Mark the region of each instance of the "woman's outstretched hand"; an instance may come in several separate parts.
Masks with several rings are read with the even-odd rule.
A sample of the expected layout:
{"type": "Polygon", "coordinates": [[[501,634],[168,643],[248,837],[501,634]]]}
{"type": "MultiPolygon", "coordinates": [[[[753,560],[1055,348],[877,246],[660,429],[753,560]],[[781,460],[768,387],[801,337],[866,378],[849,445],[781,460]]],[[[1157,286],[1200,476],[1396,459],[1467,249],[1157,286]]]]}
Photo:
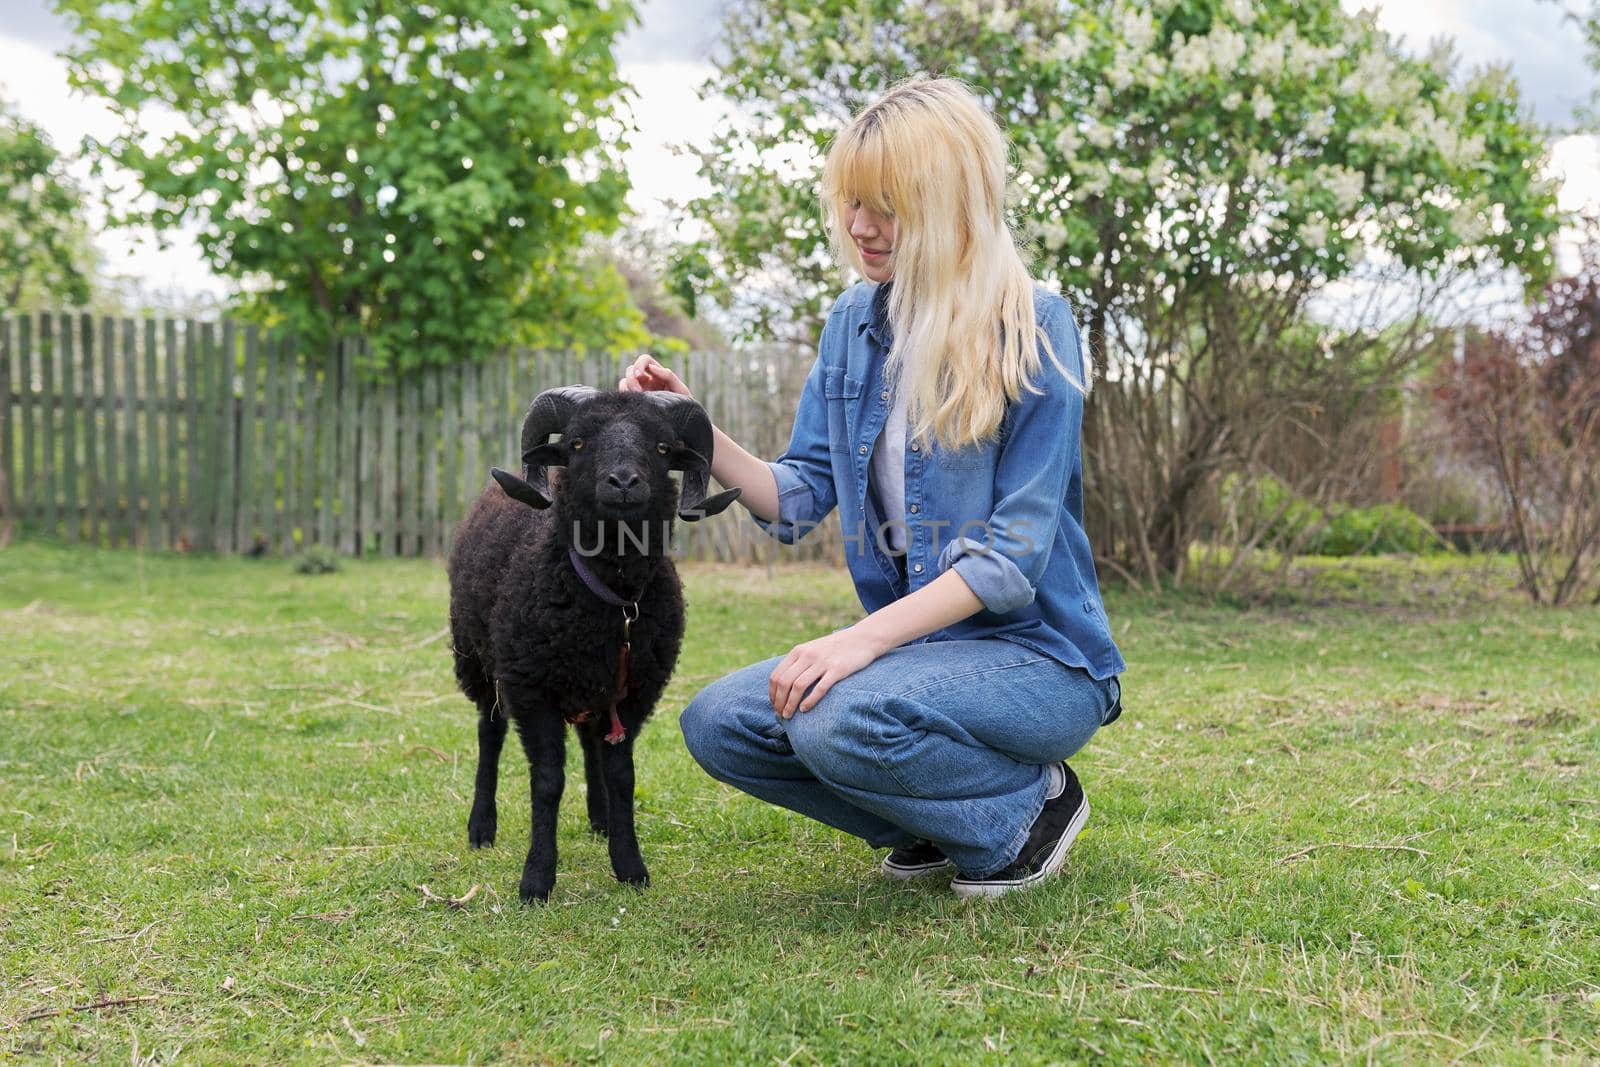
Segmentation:
{"type": "Polygon", "coordinates": [[[627,368],[618,383],[618,389],[624,391],[668,391],[691,397],[691,392],[674,371],[660,364],[650,354],[642,354],[627,368]]]}
{"type": "Polygon", "coordinates": [[[853,626],[795,646],[774,669],[769,678],[769,698],[778,716],[786,719],[813,708],[836,682],[867,667],[885,651],[853,626]]]}

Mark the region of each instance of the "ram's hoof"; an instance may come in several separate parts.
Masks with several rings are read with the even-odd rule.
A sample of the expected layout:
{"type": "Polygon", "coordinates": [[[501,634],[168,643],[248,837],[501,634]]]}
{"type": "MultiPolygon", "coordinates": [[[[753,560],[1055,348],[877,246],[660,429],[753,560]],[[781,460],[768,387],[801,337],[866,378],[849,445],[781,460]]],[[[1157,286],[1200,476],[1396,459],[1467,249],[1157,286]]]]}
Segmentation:
{"type": "Polygon", "coordinates": [[[650,877],[647,870],[641,867],[636,870],[619,871],[615,872],[618,881],[642,890],[648,887],[650,883],[650,877]]]}
{"type": "Polygon", "coordinates": [[[474,849],[490,847],[494,844],[497,830],[497,819],[494,813],[484,814],[475,811],[469,818],[468,827],[469,844],[474,849]]]}

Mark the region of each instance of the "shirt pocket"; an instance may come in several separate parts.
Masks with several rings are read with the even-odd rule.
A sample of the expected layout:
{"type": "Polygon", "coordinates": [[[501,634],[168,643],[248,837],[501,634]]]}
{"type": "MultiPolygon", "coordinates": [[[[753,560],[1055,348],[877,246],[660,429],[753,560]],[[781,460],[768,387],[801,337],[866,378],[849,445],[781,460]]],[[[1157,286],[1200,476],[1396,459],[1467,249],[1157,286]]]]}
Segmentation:
{"type": "Polygon", "coordinates": [[[987,448],[969,444],[956,449],[948,449],[935,446],[933,450],[936,464],[942,469],[951,470],[974,470],[982,468],[986,462],[987,448]]]}
{"type": "Polygon", "coordinates": [[[838,367],[826,369],[824,384],[824,396],[828,399],[846,399],[859,397],[863,383],[847,375],[846,368],[838,367]]]}
{"type": "Polygon", "coordinates": [[[826,369],[823,388],[828,419],[830,451],[842,455],[851,453],[853,449],[850,433],[850,426],[853,420],[852,411],[862,391],[862,382],[849,376],[843,366],[826,369]]]}

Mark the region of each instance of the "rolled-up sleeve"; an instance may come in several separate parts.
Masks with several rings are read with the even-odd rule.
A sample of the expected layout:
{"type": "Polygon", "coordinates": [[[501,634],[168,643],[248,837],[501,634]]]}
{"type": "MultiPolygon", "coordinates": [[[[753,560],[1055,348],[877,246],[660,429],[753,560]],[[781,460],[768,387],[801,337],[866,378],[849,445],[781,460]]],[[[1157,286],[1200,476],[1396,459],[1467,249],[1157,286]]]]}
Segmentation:
{"type": "Polygon", "coordinates": [[[837,315],[830,315],[819,346],[819,354],[806,379],[798,406],[788,447],[777,459],[768,463],[777,487],[779,514],[777,521],[768,521],[752,514],[753,521],[782,543],[792,544],[817,527],[836,505],[837,495],[830,458],[828,423],[824,386],[826,367],[824,358],[837,315]]]}
{"type": "MultiPolygon", "coordinates": [[[[971,523],[943,548],[936,566],[939,574],[953,566],[990,613],[1006,613],[1031,603],[1046,567],[1066,503],[1066,492],[1078,465],[1084,397],[1077,384],[1063,376],[1040,345],[1040,372],[1033,382],[1043,393],[1026,393],[1008,408],[1009,427],[996,462],[994,508],[985,528],[978,532],[971,523]]],[[[1043,325],[1061,365],[1083,381],[1083,365],[1079,334],[1068,304],[1051,309],[1043,325]]]]}

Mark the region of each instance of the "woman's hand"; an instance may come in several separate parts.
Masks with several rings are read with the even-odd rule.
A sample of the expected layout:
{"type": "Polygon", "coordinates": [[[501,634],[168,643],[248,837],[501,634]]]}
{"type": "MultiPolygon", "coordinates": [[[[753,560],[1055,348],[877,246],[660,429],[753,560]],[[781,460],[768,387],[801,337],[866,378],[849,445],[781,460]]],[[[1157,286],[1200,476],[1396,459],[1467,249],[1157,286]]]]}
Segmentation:
{"type": "Polygon", "coordinates": [[[624,391],[668,391],[691,397],[690,391],[675,372],[656,361],[653,356],[647,353],[639,356],[626,370],[618,383],[618,389],[624,391]]]}
{"type": "Polygon", "coordinates": [[[861,670],[876,660],[886,650],[853,626],[795,646],[773,671],[769,679],[769,698],[779,717],[788,719],[798,711],[808,711],[819,702],[835,682],[861,670]],[[805,690],[814,683],[814,687],[808,695],[805,690]]]}

